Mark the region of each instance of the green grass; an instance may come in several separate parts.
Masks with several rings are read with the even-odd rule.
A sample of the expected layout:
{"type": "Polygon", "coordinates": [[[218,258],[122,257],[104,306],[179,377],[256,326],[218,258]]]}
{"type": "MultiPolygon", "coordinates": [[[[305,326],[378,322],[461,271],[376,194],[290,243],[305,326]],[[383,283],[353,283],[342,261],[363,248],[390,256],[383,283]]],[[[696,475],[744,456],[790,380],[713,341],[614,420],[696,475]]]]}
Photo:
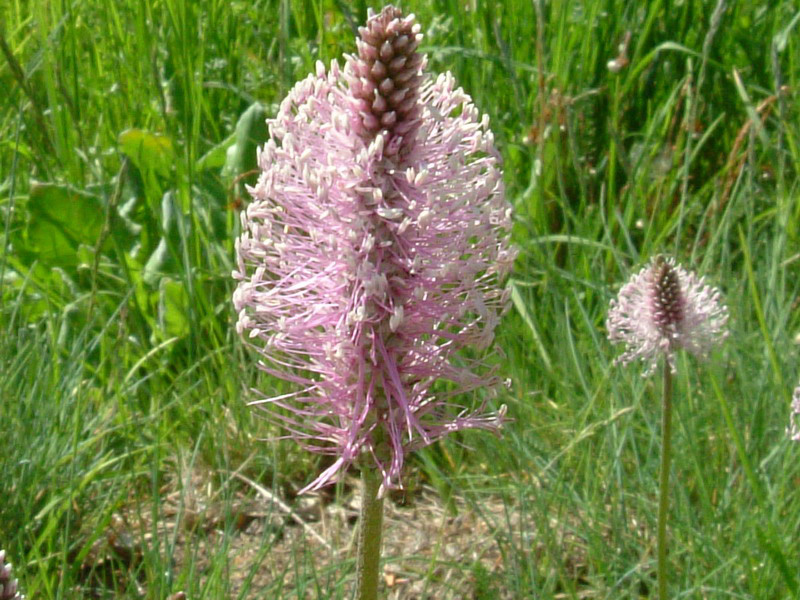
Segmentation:
{"type": "MultiPolygon", "coordinates": [[[[501,440],[478,432],[455,436],[417,456],[413,466],[444,495],[465,497],[478,512],[488,498],[503,498],[510,518],[485,514],[504,558],[496,573],[464,566],[478,599],[504,593],[515,598],[646,598],[655,586],[655,531],[660,434],[657,379],[642,379],[639,368],[611,366],[617,351],[605,340],[604,321],[609,300],[629,274],[654,253],[671,253],[722,289],[731,312],[729,339],[705,364],[680,356],[675,391],[670,557],[674,597],[776,599],[799,597],[800,449],[785,437],[792,389],[798,380],[800,209],[799,12],[793,2],[658,1],[490,2],[400,2],[422,23],[431,71],[449,70],[491,120],[504,161],[508,197],[516,209],[515,241],[521,251],[512,279],[514,307],[501,324],[502,371],[514,384],[503,398],[513,419],[501,440]],[[608,69],[628,31],[627,66],[615,74],[608,69]]],[[[263,125],[292,84],[323,63],[353,50],[353,28],[363,21],[368,3],[325,0],[185,3],[174,0],[130,2],[9,0],[0,6],[0,178],[3,248],[0,273],[0,539],[29,598],[137,597],[162,598],[181,589],[191,598],[232,598],[236,499],[254,492],[230,475],[236,470],[285,496],[313,478],[318,464],[291,445],[259,442],[267,427],[244,406],[253,386],[269,392],[283,388],[257,372],[233,330],[231,267],[243,185],[234,178],[254,167],[254,144],[264,140],[263,125]],[[176,567],[177,534],[157,527],[171,501],[189,511],[196,473],[223,511],[217,538],[195,531],[189,558],[176,567]],[[139,516],[131,557],[91,560],[122,512],[139,516]]],[[[264,597],[345,597],[352,563],[331,572],[299,547],[292,585],[277,577],[264,597]]],[[[259,546],[266,560],[281,531],[264,534],[259,546]]]]}

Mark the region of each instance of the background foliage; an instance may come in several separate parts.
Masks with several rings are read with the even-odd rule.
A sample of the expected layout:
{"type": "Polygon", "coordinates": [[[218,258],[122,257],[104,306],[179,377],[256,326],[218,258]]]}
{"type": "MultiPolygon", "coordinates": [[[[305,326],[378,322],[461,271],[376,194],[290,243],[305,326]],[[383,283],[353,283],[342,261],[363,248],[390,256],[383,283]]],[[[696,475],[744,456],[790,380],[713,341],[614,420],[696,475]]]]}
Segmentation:
{"type": "MultiPolygon", "coordinates": [[[[501,326],[502,368],[513,382],[505,402],[513,419],[503,439],[465,433],[419,455],[420,479],[479,506],[487,498],[501,498],[521,519],[490,524],[506,559],[490,582],[476,570],[476,597],[505,590],[513,597],[645,597],[651,583],[659,441],[657,386],[633,368],[617,369],[602,326],[609,299],[630,272],[655,253],[671,253],[723,289],[731,310],[731,338],[706,367],[686,358],[679,366],[671,554],[678,597],[783,599],[798,594],[799,452],[784,436],[792,388],[797,380],[800,155],[798,7],[789,0],[771,2],[574,0],[561,2],[437,0],[399,2],[422,23],[432,72],[449,70],[491,120],[505,163],[508,195],[516,210],[515,240],[521,251],[510,285],[514,307],[501,326]]],[[[252,180],[256,146],[267,136],[264,122],[297,79],[353,48],[354,28],[365,20],[367,3],[320,0],[207,1],[6,0],[0,8],[0,179],[3,250],[0,271],[0,536],[31,598],[86,597],[87,558],[120,509],[132,507],[159,520],[165,488],[183,490],[181,477],[193,468],[207,472],[222,508],[237,489],[229,474],[240,471],[287,496],[312,477],[319,465],[287,445],[257,442],[265,428],[244,407],[251,386],[273,391],[278,384],[258,375],[233,330],[231,264],[245,182],[252,180]]],[[[229,597],[226,545],[214,557],[214,576],[171,566],[174,539],[153,533],[127,576],[90,584],[98,597],[137,597],[141,580],[153,599],[183,588],[193,597],[229,597]]],[[[289,595],[278,581],[270,593],[289,595]]],[[[349,571],[336,574],[338,592],[349,571]]]]}

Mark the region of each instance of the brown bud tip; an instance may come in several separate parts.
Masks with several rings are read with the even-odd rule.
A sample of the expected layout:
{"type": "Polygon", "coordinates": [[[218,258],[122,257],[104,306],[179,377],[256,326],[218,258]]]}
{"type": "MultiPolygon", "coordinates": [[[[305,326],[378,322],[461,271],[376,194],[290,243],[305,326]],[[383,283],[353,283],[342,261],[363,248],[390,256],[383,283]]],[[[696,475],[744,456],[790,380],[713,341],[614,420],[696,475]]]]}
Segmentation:
{"type": "Polygon", "coordinates": [[[655,285],[654,296],[654,317],[660,330],[666,335],[673,334],[683,320],[684,304],[677,274],[672,265],[660,255],[655,261],[654,280],[655,285]]]}
{"type": "Polygon", "coordinates": [[[421,72],[424,67],[424,57],[415,51],[423,37],[413,15],[404,16],[398,8],[390,5],[377,14],[370,11],[366,26],[359,28],[360,39],[357,40],[358,56],[351,58],[351,70],[350,89],[355,101],[353,105],[358,112],[362,128],[361,136],[370,141],[379,131],[391,138],[385,140],[387,149],[401,153],[407,152],[412,143],[417,127],[416,121],[419,111],[413,110],[419,99],[419,89],[422,81],[421,72]],[[403,139],[388,143],[401,134],[403,139]]]}

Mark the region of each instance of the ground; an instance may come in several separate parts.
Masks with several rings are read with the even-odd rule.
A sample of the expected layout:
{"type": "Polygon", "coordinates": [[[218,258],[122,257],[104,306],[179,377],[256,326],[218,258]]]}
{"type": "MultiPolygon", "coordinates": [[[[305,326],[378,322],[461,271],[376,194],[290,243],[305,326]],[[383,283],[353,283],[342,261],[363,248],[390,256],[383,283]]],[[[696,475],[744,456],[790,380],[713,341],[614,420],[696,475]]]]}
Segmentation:
{"type": "MultiPolygon", "coordinates": [[[[330,491],[300,496],[289,502],[244,476],[234,476],[241,484],[233,501],[221,502],[201,475],[195,474],[183,482],[182,492],[177,490],[164,494],[161,520],[155,527],[147,511],[122,510],[86,559],[87,589],[100,590],[100,580],[118,579],[135,571],[155,535],[172,547],[172,563],[177,574],[191,564],[202,580],[217,575],[222,547],[228,556],[227,573],[231,598],[239,598],[243,588],[248,587],[244,598],[262,598],[280,588],[288,597],[300,578],[306,581],[306,598],[320,598],[319,589],[329,589],[345,578],[345,598],[350,598],[359,503],[359,486],[355,477],[340,488],[340,497],[335,499],[330,491]]],[[[503,524],[504,530],[517,519],[498,498],[482,498],[479,509],[457,496],[445,503],[434,489],[421,485],[410,496],[401,492],[385,498],[384,518],[382,598],[393,600],[438,600],[448,598],[501,599],[513,597],[500,591],[498,577],[503,567],[503,556],[493,523],[503,524]]],[[[139,576],[139,594],[149,597],[146,580],[139,576]]],[[[169,599],[190,598],[188,593],[176,592],[169,599]]]]}

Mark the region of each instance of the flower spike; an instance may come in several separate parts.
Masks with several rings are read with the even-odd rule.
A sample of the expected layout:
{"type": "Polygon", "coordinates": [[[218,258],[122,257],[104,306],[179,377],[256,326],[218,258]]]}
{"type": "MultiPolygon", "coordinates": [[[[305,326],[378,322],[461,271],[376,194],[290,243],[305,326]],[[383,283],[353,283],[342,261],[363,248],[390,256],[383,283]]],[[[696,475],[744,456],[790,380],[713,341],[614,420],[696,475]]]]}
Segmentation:
{"type": "Polygon", "coordinates": [[[368,457],[381,471],[384,487],[398,487],[406,454],[451,432],[467,428],[497,429],[501,414],[467,410],[454,402],[457,394],[498,387],[500,380],[479,354],[454,360],[461,348],[490,349],[500,315],[507,309],[509,298],[502,284],[516,256],[509,243],[512,211],[505,197],[499,158],[488,123],[449,73],[431,78],[418,46],[422,37],[413,16],[388,6],[360,28],[357,56],[348,56],[343,71],[334,61],[328,70],[318,62],[316,73],[296,85],[269,124],[270,138],[259,153],[260,179],[251,190],[253,201],[241,215],[242,233],[236,244],[238,264],[233,276],[238,283],[233,299],[238,315],[237,329],[259,351],[263,371],[296,385],[295,391],[257,400],[306,449],[333,456],[334,461],[306,490],[332,483],[358,457],[368,457]],[[440,378],[451,383],[446,387],[434,386],[440,378]]]}
{"type": "Polygon", "coordinates": [[[17,580],[12,578],[12,564],[5,562],[6,553],[5,550],[0,550],[0,600],[24,600],[24,596],[19,593],[17,580]]]}
{"type": "Polygon", "coordinates": [[[664,356],[674,372],[674,352],[681,347],[698,356],[705,356],[712,347],[727,336],[728,310],[721,302],[719,290],[705,284],[703,279],[677,265],[673,259],[658,256],[623,286],[616,299],[612,300],[606,323],[609,340],[613,342],[623,342],[627,348],[614,362],[626,364],[641,358],[647,365],[645,375],[649,375],[656,366],[660,356],[664,356]]]}
{"type": "Polygon", "coordinates": [[[800,385],[798,385],[793,392],[790,420],[790,425],[787,429],[787,433],[792,441],[800,442],[800,385]]]}

